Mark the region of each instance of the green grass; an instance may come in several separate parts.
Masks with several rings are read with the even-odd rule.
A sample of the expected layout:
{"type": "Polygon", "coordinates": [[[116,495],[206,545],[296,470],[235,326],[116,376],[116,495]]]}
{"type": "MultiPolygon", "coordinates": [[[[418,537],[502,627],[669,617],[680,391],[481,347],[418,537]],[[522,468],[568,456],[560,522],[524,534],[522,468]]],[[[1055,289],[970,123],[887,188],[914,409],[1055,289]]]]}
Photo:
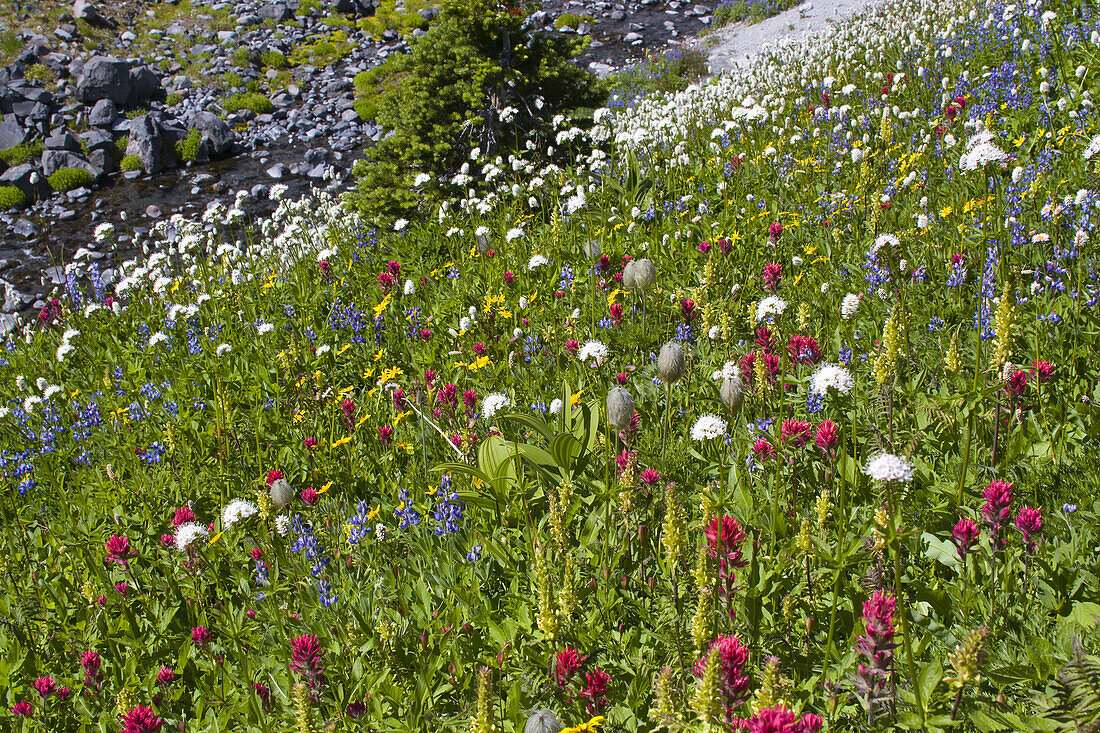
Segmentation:
{"type": "Polygon", "coordinates": [[[27,198],[21,189],[13,186],[0,186],[0,210],[6,210],[21,207],[26,204],[27,198]]]}
{"type": "Polygon", "coordinates": [[[142,170],[143,168],[140,158],[134,154],[130,154],[123,157],[120,162],[120,166],[121,170],[126,171],[142,170]]]}
{"type": "Polygon", "coordinates": [[[54,191],[63,192],[82,187],[91,187],[95,179],[90,172],[83,168],[63,168],[56,171],[47,178],[47,182],[54,191]]]}
{"type": "Polygon", "coordinates": [[[201,133],[197,128],[192,128],[185,137],[175,143],[175,150],[178,160],[182,162],[191,162],[195,160],[202,137],[201,133]]]}
{"type": "Polygon", "coordinates": [[[172,92],[167,95],[165,104],[168,106],[174,106],[178,104],[183,101],[183,96],[178,92],[172,92]]]}
{"type": "Polygon", "coordinates": [[[288,63],[293,66],[308,65],[319,68],[330,66],[345,56],[351,49],[346,30],[336,30],[310,43],[304,44],[293,49],[288,57],[288,63]]]}
{"type": "Polygon", "coordinates": [[[554,27],[559,29],[567,27],[577,30],[581,24],[586,23],[591,24],[594,20],[592,16],[586,14],[578,15],[571,13],[563,13],[554,21],[554,27]]]}
{"type": "Polygon", "coordinates": [[[374,121],[377,117],[378,110],[384,93],[400,84],[406,73],[403,69],[406,57],[402,55],[391,55],[383,63],[359,73],[354,78],[354,84],[356,91],[356,96],[354,108],[362,121],[374,121]]]}
{"type": "Polygon", "coordinates": [[[273,49],[269,49],[262,52],[260,56],[260,61],[264,67],[279,70],[285,69],[288,65],[288,61],[286,55],[279,51],[273,49]]]}
{"type": "Polygon", "coordinates": [[[0,150],[0,160],[2,160],[11,166],[20,165],[40,156],[44,149],[44,144],[40,139],[35,141],[27,142],[5,150],[0,150]]]}
{"type": "Polygon", "coordinates": [[[261,93],[251,92],[235,94],[225,99],[222,105],[223,109],[228,113],[235,113],[243,109],[247,109],[256,114],[262,114],[271,112],[274,108],[274,106],[269,98],[261,93]]]}

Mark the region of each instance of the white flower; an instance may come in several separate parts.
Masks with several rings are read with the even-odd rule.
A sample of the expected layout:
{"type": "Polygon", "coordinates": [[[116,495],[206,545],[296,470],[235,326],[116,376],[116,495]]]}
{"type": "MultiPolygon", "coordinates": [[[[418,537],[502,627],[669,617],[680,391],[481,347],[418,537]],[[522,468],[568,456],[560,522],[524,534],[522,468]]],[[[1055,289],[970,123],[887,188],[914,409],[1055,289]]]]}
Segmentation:
{"type": "Polygon", "coordinates": [[[74,347],[70,344],[64,341],[58,348],[56,352],[56,358],[58,362],[63,362],[66,356],[74,350],[74,347]]]}
{"type": "Polygon", "coordinates": [[[402,218],[397,220],[396,220],[393,226],[394,230],[399,232],[404,230],[407,226],[409,222],[407,219],[402,218]]]}
{"type": "Polygon", "coordinates": [[[257,326],[257,330],[260,335],[264,335],[269,333],[274,330],[274,325],[270,323],[265,322],[257,326]]]}
{"type": "Polygon", "coordinates": [[[205,527],[197,523],[192,522],[184,524],[177,528],[175,538],[175,546],[178,551],[182,552],[186,550],[188,546],[200,537],[208,536],[209,532],[205,527]]]}
{"type": "Polygon", "coordinates": [[[606,361],[609,355],[609,350],[606,344],[597,340],[589,340],[580,348],[577,354],[579,361],[586,363],[593,359],[598,367],[603,365],[606,361]]]}
{"type": "Polygon", "coordinates": [[[860,304],[860,297],[849,292],[844,298],[841,305],[841,315],[844,320],[851,320],[855,314],[860,304]]]}
{"type": "Polygon", "coordinates": [[[419,173],[414,179],[413,185],[418,188],[428,183],[431,179],[430,175],[426,173],[419,173]]]}
{"type": "Polygon", "coordinates": [[[472,322],[469,317],[463,316],[465,317],[460,318],[459,325],[459,331],[467,331],[472,327],[472,322]]]}
{"type": "Polygon", "coordinates": [[[834,389],[841,394],[848,394],[854,386],[854,381],[850,372],[844,367],[827,363],[823,363],[814,374],[811,379],[811,391],[818,395],[826,395],[830,388],[834,389]]]}
{"type": "Polygon", "coordinates": [[[711,327],[708,332],[708,338],[711,340],[717,340],[720,335],[720,329],[717,325],[711,327]]]}
{"type": "Polygon", "coordinates": [[[415,294],[415,284],[412,279],[406,279],[404,286],[404,295],[411,296],[415,294]]]}
{"type": "Polygon", "coordinates": [[[94,239],[98,242],[103,242],[113,236],[115,229],[113,223],[105,222],[98,225],[94,230],[94,239]]]}
{"type": "Polygon", "coordinates": [[[290,519],[284,515],[278,515],[275,519],[275,528],[278,534],[283,537],[287,536],[291,523],[290,519]]]}
{"type": "Polygon", "coordinates": [[[528,270],[534,270],[539,267],[548,263],[549,261],[546,257],[536,254],[531,256],[528,263],[528,270]]]}
{"type": "Polygon", "coordinates": [[[784,312],[787,306],[787,302],[775,296],[769,296],[758,302],[756,310],[756,320],[761,321],[767,318],[780,315],[784,312]]]}
{"type": "Polygon", "coordinates": [[[216,349],[216,355],[220,357],[225,355],[230,352],[232,347],[228,343],[224,343],[219,345],[216,349]]]}
{"type": "Polygon", "coordinates": [[[691,431],[691,439],[697,441],[702,441],[721,437],[725,433],[727,426],[726,421],[717,415],[713,414],[704,414],[697,419],[694,424],[691,431]]]}
{"type": "Polygon", "coordinates": [[[331,350],[331,346],[328,344],[324,344],[316,348],[315,356],[319,356],[323,355],[331,350]]]}
{"type": "Polygon", "coordinates": [[[275,201],[282,199],[289,189],[287,185],[283,184],[273,184],[269,190],[268,196],[270,200],[275,201]]]}
{"type": "Polygon", "coordinates": [[[558,414],[561,412],[564,405],[563,401],[559,398],[555,398],[550,404],[549,409],[550,414],[558,414]]]}
{"type": "Polygon", "coordinates": [[[718,383],[726,379],[737,380],[741,380],[741,375],[739,367],[736,362],[731,360],[726,362],[722,368],[712,373],[712,379],[718,383]]]}
{"type": "Polygon", "coordinates": [[[988,164],[1005,161],[1009,159],[1008,155],[993,143],[994,134],[987,130],[983,130],[967,140],[967,151],[960,156],[959,165],[963,170],[976,170],[988,164]]]}
{"type": "Polygon", "coordinates": [[[524,232],[522,228],[517,227],[511,229],[507,232],[505,237],[507,242],[511,242],[524,236],[524,232]]]}
{"type": "Polygon", "coordinates": [[[1100,153],[1100,134],[1096,134],[1091,140],[1082,155],[1086,159],[1090,159],[1098,153],[1100,153]]]}
{"type": "Polygon", "coordinates": [[[914,469],[910,463],[901,457],[887,453],[880,453],[869,460],[863,472],[874,480],[908,482],[912,480],[914,469]]]}
{"type": "Polygon", "coordinates": [[[44,400],[48,400],[54,395],[62,391],[60,386],[54,385],[49,385],[44,391],[42,396],[44,400]]]}
{"type": "Polygon", "coordinates": [[[492,392],[483,399],[482,406],[482,415],[487,419],[491,418],[500,410],[510,405],[510,399],[502,393],[498,392],[492,392]]]}
{"type": "Polygon", "coordinates": [[[228,529],[239,520],[247,518],[257,513],[258,511],[257,507],[250,502],[240,499],[234,499],[223,509],[222,516],[222,521],[223,529],[228,529]]]}
{"type": "Polygon", "coordinates": [[[899,240],[894,234],[885,233],[878,236],[870,250],[872,255],[877,255],[880,250],[885,246],[893,246],[895,247],[899,245],[899,240]]]}

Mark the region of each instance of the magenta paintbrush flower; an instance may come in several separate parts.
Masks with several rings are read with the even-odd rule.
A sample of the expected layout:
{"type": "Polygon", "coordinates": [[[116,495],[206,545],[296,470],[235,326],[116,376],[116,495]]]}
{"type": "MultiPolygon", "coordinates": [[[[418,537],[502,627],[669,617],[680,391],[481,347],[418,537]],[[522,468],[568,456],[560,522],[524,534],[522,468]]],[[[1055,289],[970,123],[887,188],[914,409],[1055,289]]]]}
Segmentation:
{"type": "Polygon", "coordinates": [[[1015,525],[1023,535],[1025,550],[1029,555],[1035,550],[1037,543],[1032,537],[1040,532],[1042,528],[1042,513],[1040,509],[1024,506],[1020,510],[1015,520],[1015,525]]]}
{"type": "Polygon", "coordinates": [[[982,519],[990,531],[992,536],[991,540],[994,550],[1001,550],[1006,546],[1007,541],[1003,534],[1010,518],[1010,510],[1013,499],[1012,483],[1003,481],[993,480],[983,492],[983,497],[986,501],[981,510],[982,519]]]}
{"type": "Polygon", "coordinates": [[[980,530],[974,521],[968,518],[962,518],[957,522],[952,531],[952,537],[956,545],[960,559],[964,561],[980,535],[980,530]]]}

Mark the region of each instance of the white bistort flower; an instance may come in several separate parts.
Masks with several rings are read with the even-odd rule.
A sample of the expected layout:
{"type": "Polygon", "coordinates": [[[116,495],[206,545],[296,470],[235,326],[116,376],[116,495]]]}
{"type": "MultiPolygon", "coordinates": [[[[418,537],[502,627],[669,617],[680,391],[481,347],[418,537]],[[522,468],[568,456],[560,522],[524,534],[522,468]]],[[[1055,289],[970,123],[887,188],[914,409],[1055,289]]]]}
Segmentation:
{"type": "Polygon", "coordinates": [[[911,482],[914,472],[913,466],[903,458],[895,455],[883,452],[870,459],[863,472],[874,480],[885,481],[911,482]]]}
{"type": "Polygon", "coordinates": [[[208,530],[200,524],[192,522],[181,525],[177,528],[175,538],[175,546],[178,551],[183,552],[196,540],[209,534],[208,530]]]}
{"type": "Polygon", "coordinates": [[[818,395],[826,395],[829,389],[833,389],[842,394],[848,394],[854,386],[854,380],[850,372],[844,367],[823,362],[811,378],[811,391],[818,395]]]}
{"type": "Polygon", "coordinates": [[[704,414],[697,419],[694,424],[691,431],[691,439],[700,442],[720,437],[724,435],[727,427],[726,421],[719,416],[714,414],[704,414]]]}
{"type": "Polygon", "coordinates": [[[228,343],[224,343],[219,345],[216,349],[216,355],[220,357],[225,355],[230,352],[232,347],[228,343]]]}
{"type": "Polygon", "coordinates": [[[854,316],[860,304],[860,297],[849,292],[844,298],[841,305],[841,315],[844,320],[851,320],[854,316]]]}
{"type": "Polygon", "coordinates": [[[528,263],[528,270],[534,270],[539,267],[548,263],[549,261],[546,257],[536,254],[531,256],[528,263]]]}
{"type": "Polygon", "coordinates": [[[275,529],[278,534],[283,537],[287,536],[291,523],[290,519],[284,515],[278,515],[275,519],[275,529]]]}
{"type": "Polygon", "coordinates": [[[482,406],[482,416],[488,419],[493,417],[500,410],[510,405],[510,399],[502,393],[498,392],[492,392],[483,399],[482,406]]]}
{"type": "Polygon", "coordinates": [[[559,398],[556,398],[550,402],[549,410],[550,414],[558,414],[561,412],[564,405],[563,401],[559,398]]]}
{"type": "Polygon", "coordinates": [[[777,316],[782,315],[787,306],[787,302],[776,296],[768,296],[758,302],[756,310],[756,320],[760,321],[777,316]]]}
{"type": "Polygon", "coordinates": [[[605,363],[609,355],[609,350],[606,344],[597,340],[588,340],[577,352],[578,359],[582,362],[587,363],[591,360],[594,360],[596,365],[600,366],[605,363]]]}
{"type": "Polygon", "coordinates": [[[222,523],[223,529],[228,529],[234,525],[237,521],[250,517],[258,512],[257,507],[252,503],[242,499],[234,499],[223,509],[222,516],[222,523]]]}

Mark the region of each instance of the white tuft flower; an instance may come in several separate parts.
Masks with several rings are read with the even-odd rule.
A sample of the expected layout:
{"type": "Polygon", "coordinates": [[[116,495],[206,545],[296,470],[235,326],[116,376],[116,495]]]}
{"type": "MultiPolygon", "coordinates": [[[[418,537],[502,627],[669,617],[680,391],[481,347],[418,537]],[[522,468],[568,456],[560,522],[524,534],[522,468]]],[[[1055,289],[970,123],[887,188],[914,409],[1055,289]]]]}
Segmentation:
{"type": "Polygon", "coordinates": [[[205,527],[197,523],[192,522],[184,524],[177,528],[175,538],[175,546],[178,551],[183,552],[196,540],[201,537],[208,536],[209,532],[205,527]]]}
{"type": "Polygon", "coordinates": [[[220,357],[225,355],[230,352],[232,347],[228,343],[224,343],[219,345],[216,349],[216,355],[220,357]]]}
{"type": "Polygon", "coordinates": [[[403,291],[405,296],[411,296],[415,294],[415,282],[411,279],[407,279],[405,282],[403,291]]]}
{"type": "Polygon", "coordinates": [[[697,419],[694,424],[691,431],[691,439],[700,442],[724,436],[727,426],[726,421],[717,415],[713,414],[704,414],[697,419]]]}
{"type": "Polygon", "coordinates": [[[511,242],[524,236],[524,232],[522,228],[517,227],[509,230],[506,234],[505,238],[507,242],[511,242]]]}
{"type": "Polygon", "coordinates": [[[487,419],[491,418],[500,410],[510,405],[510,399],[502,393],[498,392],[492,392],[483,399],[482,406],[482,416],[487,419]]]}
{"type": "Polygon", "coordinates": [[[854,316],[860,304],[860,297],[849,292],[844,298],[841,305],[841,315],[844,320],[851,320],[854,316]]]}
{"type": "Polygon", "coordinates": [[[223,509],[222,516],[222,521],[223,529],[228,529],[234,525],[237,521],[250,517],[258,512],[257,507],[250,502],[240,499],[234,499],[223,509]]]}
{"type": "Polygon", "coordinates": [[[597,366],[602,366],[606,361],[609,355],[609,350],[606,344],[597,340],[589,340],[581,347],[577,353],[578,359],[582,362],[587,363],[591,360],[594,360],[597,366]]]}
{"type": "Polygon", "coordinates": [[[269,333],[274,330],[274,325],[270,323],[265,322],[257,326],[257,330],[260,335],[264,335],[269,333]]]}
{"type": "Polygon", "coordinates": [[[869,460],[863,472],[874,480],[885,481],[911,482],[914,472],[914,468],[909,462],[898,456],[887,453],[880,453],[869,460]]]}
{"type": "Polygon", "coordinates": [[[550,403],[549,410],[550,414],[559,414],[562,410],[564,403],[560,398],[556,398],[550,403]]]}
{"type": "Polygon", "coordinates": [[[760,321],[777,316],[782,315],[787,306],[787,302],[775,296],[768,296],[758,302],[756,310],[756,320],[760,321]]]}
{"type": "Polygon", "coordinates": [[[1093,137],[1083,153],[1083,157],[1086,159],[1090,159],[1098,153],[1100,153],[1100,134],[1098,134],[1093,137]]]}
{"type": "Polygon", "coordinates": [[[708,332],[708,338],[711,340],[717,340],[720,335],[720,329],[717,325],[711,327],[708,332]]]}
{"type": "Polygon", "coordinates": [[[291,523],[290,519],[284,515],[278,515],[275,519],[275,529],[278,534],[283,537],[287,536],[291,523]]]}
{"type": "Polygon", "coordinates": [[[848,394],[854,386],[854,381],[850,372],[844,367],[827,363],[823,363],[814,374],[811,379],[811,391],[818,395],[826,395],[830,388],[834,389],[841,394],[848,394]]]}
{"type": "Polygon", "coordinates": [[[407,219],[402,218],[395,221],[393,226],[394,230],[399,232],[404,230],[408,226],[409,222],[407,219]]]}
{"type": "Polygon", "coordinates": [[[546,257],[536,254],[531,256],[528,263],[528,270],[534,270],[541,266],[549,263],[549,261],[546,257]]]}
{"type": "Polygon", "coordinates": [[[418,188],[423,186],[431,180],[431,176],[426,173],[419,173],[414,179],[413,185],[418,188]]]}

